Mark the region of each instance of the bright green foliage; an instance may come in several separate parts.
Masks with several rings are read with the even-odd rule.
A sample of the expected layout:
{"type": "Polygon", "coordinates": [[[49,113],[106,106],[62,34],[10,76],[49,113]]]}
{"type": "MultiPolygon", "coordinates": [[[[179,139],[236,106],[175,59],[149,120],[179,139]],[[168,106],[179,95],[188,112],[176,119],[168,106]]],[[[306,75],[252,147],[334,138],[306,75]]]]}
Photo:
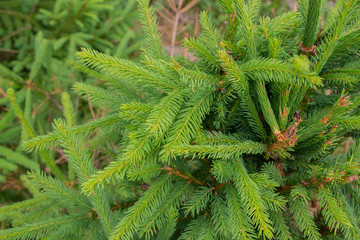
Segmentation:
{"type": "MultiPolygon", "coordinates": [[[[92,77],[75,70],[71,65],[81,47],[88,47],[120,57],[135,57],[137,51],[143,43],[138,27],[134,24],[137,17],[136,10],[136,0],[123,1],[115,0],[15,0],[9,1],[0,0],[0,144],[23,157],[16,159],[10,156],[0,155],[1,159],[6,159],[9,163],[0,165],[0,183],[4,182],[9,175],[16,177],[28,169],[36,169],[28,165],[24,159],[31,159],[38,169],[43,162],[58,177],[64,181],[66,180],[62,173],[66,168],[65,163],[57,168],[53,159],[57,156],[46,149],[39,154],[26,155],[18,146],[37,134],[45,134],[51,130],[50,125],[54,118],[65,116],[70,127],[78,121],[84,121],[92,118],[88,105],[83,102],[62,93],[68,92],[75,81],[93,83],[103,78],[99,76],[92,77]],[[15,90],[6,97],[6,89],[10,87],[15,90]],[[16,121],[16,117],[20,118],[22,126],[16,121]],[[15,102],[15,97],[17,104],[10,104],[15,102]]],[[[2,191],[1,204],[11,200],[13,191],[2,191]]],[[[70,181],[74,179],[73,167],[69,166],[70,181]]],[[[77,68],[84,69],[80,64],[74,64],[77,68]]]]}
{"type": "MultiPolygon", "coordinates": [[[[281,240],[298,239],[360,239],[359,219],[360,211],[359,203],[360,151],[359,132],[360,128],[359,61],[359,14],[360,1],[340,0],[326,16],[327,25],[321,30],[317,28],[321,23],[310,24],[322,18],[325,4],[322,0],[313,5],[304,0],[299,2],[299,12],[286,13],[274,19],[264,18],[256,20],[261,1],[220,0],[226,14],[226,26],[218,30],[205,12],[200,17],[204,32],[197,38],[189,38],[184,42],[198,58],[193,62],[181,57],[171,58],[165,54],[158,32],[154,11],[147,0],[140,0],[140,10],[148,45],[139,64],[85,48],[77,54],[81,62],[94,70],[83,67],[87,73],[102,75],[110,82],[107,89],[79,83],[73,88],[80,94],[93,99],[94,104],[110,103],[114,108],[108,116],[80,126],[71,126],[71,117],[66,115],[66,122],[58,119],[54,124],[54,131],[46,135],[30,139],[23,145],[26,150],[43,150],[52,146],[61,147],[76,171],[77,184],[67,188],[58,181],[41,174],[31,174],[27,177],[34,188],[34,199],[2,208],[30,214],[40,206],[53,201],[56,205],[30,225],[17,225],[13,228],[0,232],[0,238],[25,239],[29,236],[56,238],[65,232],[74,237],[117,240],[148,239],[277,239],[281,240]],[[91,154],[100,149],[113,161],[101,169],[95,170],[91,154]],[[352,137],[356,142],[347,154],[334,154],[335,150],[348,137],[352,137]],[[67,227],[71,221],[76,227],[67,227]],[[45,217],[50,224],[44,226],[45,217]],[[48,200],[39,203],[40,197],[48,200]],[[56,221],[65,224],[52,225],[56,221]]],[[[0,216],[9,218],[4,212],[0,207],[0,216]]]]}

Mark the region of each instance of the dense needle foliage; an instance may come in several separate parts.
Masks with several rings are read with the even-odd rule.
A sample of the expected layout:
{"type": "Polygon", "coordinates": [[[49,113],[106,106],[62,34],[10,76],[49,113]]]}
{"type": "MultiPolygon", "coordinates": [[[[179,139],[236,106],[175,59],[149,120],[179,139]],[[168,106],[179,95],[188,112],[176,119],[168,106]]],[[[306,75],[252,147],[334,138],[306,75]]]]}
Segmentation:
{"type": "Polygon", "coordinates": [[[78,82],[73,86],[77,93],[99,104],[111,106],[112,113],[103,118],[75,127],[68,126],[72,116],[54,121],[52,133],[30,139],[23,147],[28,150],[42,151],[52,147],[62,148],[76,172],[78,180],[66,185],[51,176],[35,171],[27,175],[27,183],[35,198],[0,208],[0,218],[13,219],[13,228],[0,232],[0,239],[94,239],[282,239],[360,239],[359,204],[360,149],[359,145],[360,111],[359,83],[360,79],[359,45],[360,41],[359,14],[360,0],[339,0],[329,12],[325,1],[298,1],[298,11],[286,13],[275,18],[257,18],[261,1],[224,0],[219,1],[228,19],[221,29],[214,27],[206,12],[201,14],[202,34],[197,38],[185,39],[185,45],[198,57],[194,63],[182,57],[170,58],[163,49],[153,8],[148,8],[149,0],[140,0],[139,5],[147,41],[140,64],[86,49],[78,53],[79,60],[92,69],[86,71],[108,82],[107,89],[78,82]],[[104,169],[95,170],[92,153],[101,148],[112,161],[104,169]],[[348,137],[354,138],[356,143],[347,155],[333,155],[334,150],[348,137]]]}

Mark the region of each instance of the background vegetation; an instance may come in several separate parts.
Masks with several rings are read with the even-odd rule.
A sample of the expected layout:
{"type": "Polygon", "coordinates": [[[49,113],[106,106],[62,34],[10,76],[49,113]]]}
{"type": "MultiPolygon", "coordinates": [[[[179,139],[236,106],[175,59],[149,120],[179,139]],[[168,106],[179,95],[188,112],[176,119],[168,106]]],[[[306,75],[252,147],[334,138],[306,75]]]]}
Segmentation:
{"type": "Polygon", "coordinates": [[[136,57],[136,52],[141,46],[143,41],[142,34],[138,29],[136,0],[123,1],[113,0],[102,1],[96,0],[14,0],[10,1],[0,1],[0,170],[0,205],[29,197],[19,177],[28,170],[36,170],[42,168],[58,176],[65,181],[64,175],[67,171],[66,161],[61,150],[29,155],[24,153],[19,146],[33,135],[44,134],[51,129],[50,124],[53,119],[63,115],[65,104],[73,103],[75,116],[73,124],[77,121],[84,122],[90,119],[99,117],[106,109],[106,105],[101,109],[91,105],[91,101],[82,101],[69,90],[75,81],[79,81],[97,84],[102,84],[97,79],[81,72],[81,66],[73,62],[76,52],[82,47],[89,47],[121,57],[136,57]],[[24,109],[24,119],[28,124],[28,129],[18,123],[16,116],[16,109],[11,107],[10,100],[5,91],[9,86],[15,90],[14,96],[20,109],[24,109]]]}

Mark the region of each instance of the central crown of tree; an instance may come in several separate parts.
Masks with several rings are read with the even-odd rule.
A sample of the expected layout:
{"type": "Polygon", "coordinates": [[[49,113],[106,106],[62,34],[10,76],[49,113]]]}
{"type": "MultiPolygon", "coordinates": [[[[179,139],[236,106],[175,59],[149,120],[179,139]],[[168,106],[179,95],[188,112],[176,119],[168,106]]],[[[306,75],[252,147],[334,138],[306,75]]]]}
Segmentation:
{"type": "MultiPolygon", "coordinates": [[[[257,19],[261,1],[219,0],[228,19],[220,29],[214,26],[205,12],[200,16],[203,32],[199,37],[186,39],[184,44],[198,57],[194,62],[179,56],[171,58],[165,53],[157,26],[154,9],[148,7],[148,0],[141,0],[139,4],[143,24],[148,40],[140,63],[116,58],[94,51],[85,49],[77,54],[83,63],[94,70],[83,68],[87,73],[108,81],[107,89],[81,83],[74,84],[75,91],[99,104],[110,107],[114,113],[84,125],[71,128],[62,120],[54,122],[54,132],[30,140],[25,147],[29,149],[43,150],[53,146],[61,146],[76,170],[81,194],[63,185],[65,192],[54,195],[46,184],[39,184],[45,197],[54,201],[60,197],[77,199],[76,208],[60,214],[67,227],[61,228],[39,222],[32,236],[53,236],[68,228],[67,235],[76,236],[93,228],[99,229],[92,239],[234,239],[321,239],[336,234],[341,239],[359,239],[360,194],[358,181],[360,153],[359,143],[345,155],[331,155],[347,136],[358,140],[360,127],[359,68],[360,25],[359,0],[339,0],[323,21],[327,3],[321,0],[299,1],[297,12],[289,12],[272,19],[265,17],[257,19]],[[95,171],[90,153],[96,148],[101,148],[117,158],[102,170],[95,171]],[[92,147],[86,147],[84,138],[95,131],[98,135],[90,140],[92,147]],[[78,225],[72,228],[68,224],[72,218],[78,225]]],[[[32,181],[54,182],[43,175],[31,174],[32,181]]],[[[1,234],[25,235],[15,228],[1,234]]],[[[21,228],[31,229],[32,225],[21,228]]]]}

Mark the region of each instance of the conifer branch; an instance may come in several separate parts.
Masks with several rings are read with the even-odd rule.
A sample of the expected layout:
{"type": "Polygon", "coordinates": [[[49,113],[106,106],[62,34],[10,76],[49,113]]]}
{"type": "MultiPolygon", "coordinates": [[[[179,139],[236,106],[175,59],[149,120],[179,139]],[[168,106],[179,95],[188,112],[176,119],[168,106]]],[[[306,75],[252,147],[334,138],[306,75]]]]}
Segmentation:
{"type": "MultiPolygon", "coordinates": [[[[94,130],[104,127],[123,123],[123,120],[119,114],[111,114],[107,116],[100,119],[95,120],[85,124],[72,127],[71,130],[76,134],[82,134],[89,135],[94,132],[94,130]]],[[[60,135],[55,132],[51,132],[46,135],[41,136],[37,136],[29,140],[22,145],[24,149],[30,152],[31,150],[41,151],[51,147],[58,147],[59,145],[57,141],[60,135]]]]}
{"type": "Polygon", "coordinates": [[[205,155],[211,158],[218,159],[231,160],[229,159],[239,158],[243,154],[261,154],[266,150],[266,146],[260,143],[249,141],[244,141],[237,144],[227,145],[217,145],[213,146],[209,145],[181,145],[174,148],[173,153],[177,155],[191,155],[199,157],[203,157],[205,155]]]}
{"type": "Polygon", "coordinates": [[[321,236],[311,214],[309,207],[307,205],[308,201],[310,200],[305,189],[301,188],[294,188],[291,193],[292,200],[291,198],[290,203],[290,212],[295,215],[294,216],[294,220],[298,226],[301,231],[303,231],[308,238],[314,240],[320,240],[321,236]]]}
{"type": "Polygon", "coordinates": [[[148,70],[143,67],[128,60],[120,59],[113,57],[107,55],[93,50],[82,49],[82,53],[78,53],[78,56],[85,65],[92,67],[104,73],[110,74],[112,76],[122,76],[131,78],[139,84],[143,84],[146,86],[158,88],[163,91],[168,91],[172,90],[176,88],[173,83],[162,78],[157,74],[148,70]]]}
{"type": "Polygon", "coordinates": [[[206,113],[210,111],[210,107],[213,101],[213,89],[204,89],[194,94],[186,107],[179,115],[179,123],[173,125],[173,127],[168,131],[171,135],[168,139],[168,143],[164,147],[162,154],[165,161],[169,161],[170,156],[173,154],[172,151],[176,145],[184,144],[188,143],[195,134],[193,130],[199,128],[201,123],[201,120],[205,117],[206,113]]]}
{"type": "MultiPolygon", "coordinates": [[[[320,9],[322,4],[322,0],[316,0],[312,1],[309,1],[308,11],[307,15],[306,24],[304,32],[304,39],[302,44],[304,45],[303,51],[312,47],[316,39],[316,35],[317,35],[320,23],[320,9]]],[[[309,52],[311,51],[306,51],[309,52]]]]}
{"type": "MultiPolygon", "coordinates": [[[[25,127],[26,130],[30,137],[31,138],[35,137],[35,135],[34,131],[29,122],[24,116],[23,112],[20,108],[15,98],[13,89],[8,89],[8,96],[10,97],[12,104],[14,107],[17,115],[20,120],[25,127]]],[[[52,159],[49,157],[47,152],[43,151],[41,151],[41,153],[42,157],[46,164],[53,172],[53,173],[63,181],[65,181],[66,177],[65,176],[58,167],[55,163],[54,159],[52,159]]]]}
{"type": "Polygon", "coordinates": [[[171,184],[169,176],[164,176],[161,178],[147,190],[139,201],[129,209],[126,215],[117,225],[109,238],[113,240],[121,238],[130,240],[137,230],[137,226],[141,223],[142,215],[146,215],[151,213],[151,211],[157,208],[164,201],[168,191],[170,190],[171,184]]]}
{"type": "Polygon", "coordinates": [[[245,207],[250,211],[249,216],[250,214],[252,220],[259,231],[265,235],[266,237],[271,239],[273,236],[273,229],[271,221],[265,207],[263,200],[260,195],[259,188],[255,182],[251,179],[247,172],[242,160],[233,161],[233,165],[236,170],[234,177],[234,184],[238,192],[242,198],[244,202],[245,207]]]}
{"type": "Polygon", "coordinates": [[[155,12],[154,8],[149,6],[149,0],[140,0],[139,3],[139,12],[144,29],[148,39],[147,44],[147,52],[148,50],[150,56],[156,59],[161,59],[166,57],[164,50],[162,46],[161,35],[158,29],[158,26],[155,12]]]}
{"type": "MultiPolygon", "coordinates": [[[[165,227],[169,223],[165,220],[169,220],[166,215],[170,214],[173,215],[174,213],[173,211],[184,201],[182,196],[186,196],[190,189],[191,184],[187,182],[179,182],[177,185],[173,186],[173,193],[169,195],[167,201],[162,204],[155,212],[153,215],[148,218],[147,224],[141,227],[139,234],[148,238],[156,234],[157,231],[161,237],[161,231],[157,230],[165,227]]],[[[173,221],[176,222],[178,219],[178,212],[174,217],[173,221]]]]}
{"type": "Polygon", "coordinates": [[[30,224],[26,226],[14,228],[6,230],[0,232],[0,239],[6,239],[13,240],[21,238],[29,238],[27,239],[42,238],[48,236],[59,228],[67,226],[70,229],[80,225],[80,221],[87,217],[81,216],[67,216],[63,217],[56,218],[50,221],[46,221],[38,223],[30,224]]]}
{"type": "Polygon", "coordinates": [[[254,227],[248,216],[246,214],[242,200],[241,201],[240,196],[232,185],[229,185],[226,189],[226,200],[229,216],[230,229],[234,237],[245,239],[255,239],[256,237],[254,227]]]}

